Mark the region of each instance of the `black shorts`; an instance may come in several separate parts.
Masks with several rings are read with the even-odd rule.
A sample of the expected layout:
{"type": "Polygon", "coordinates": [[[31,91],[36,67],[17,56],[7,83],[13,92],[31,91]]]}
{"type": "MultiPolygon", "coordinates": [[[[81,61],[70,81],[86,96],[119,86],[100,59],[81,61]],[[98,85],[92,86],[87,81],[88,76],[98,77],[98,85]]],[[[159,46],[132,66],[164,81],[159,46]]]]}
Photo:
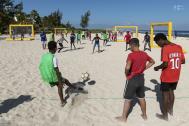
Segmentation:
{"type": "MultiPolygon", "coordinates": [[[[53,87],[59,84],[59,82],[51,82],[49,83],[51,87],[53,87]]],[[[63,84],[66,80],[67,82],[67,79],[62,77],[62,82],[63,84]]]]}
{"type": "Polygon", "coordinates": [[[144,74],[139,74],[141,75],[138,75],[127,81],[125,85],[124,94],[124,98],[129,100],[133,99],[136,95],[137,98],[143,98],[145,97],[144,88],[144,74]]]}
{"type": "Polygon", "coordinates": [[[165,82],[161,82],[160,89],[162,91],[169,91],[173,90],[171,91],[175,90],[176,90],[176,89],[178,82],[171,82],[173,83],[165,82]]]}
{"type": "Polygon", "coordinates": [[[58,46],[63,47],[63,44],[61,43],[58,44],[60,45],[58,46]]]}

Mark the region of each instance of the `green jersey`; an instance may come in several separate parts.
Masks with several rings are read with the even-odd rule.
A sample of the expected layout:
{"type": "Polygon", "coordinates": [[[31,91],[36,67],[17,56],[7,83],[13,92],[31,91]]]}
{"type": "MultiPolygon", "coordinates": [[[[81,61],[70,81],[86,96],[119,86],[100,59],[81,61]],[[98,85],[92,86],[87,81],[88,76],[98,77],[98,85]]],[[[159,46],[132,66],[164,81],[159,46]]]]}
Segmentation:
{"type": "Polygon", "coordinates": [[[56,72],[54,68],[53,62],[54,54],[47,52],[49,53],[44,54],[41,59],[41,61],[39,67],[40,73],[43,80],[44,81],[48,83],[58,82],[58,78],[56,74],[56,72]]]}
{"type": "Polygon", "coordinates": [[[77,36],[77,40],[81,40],[81,34],[78,33],[77,36]]]}

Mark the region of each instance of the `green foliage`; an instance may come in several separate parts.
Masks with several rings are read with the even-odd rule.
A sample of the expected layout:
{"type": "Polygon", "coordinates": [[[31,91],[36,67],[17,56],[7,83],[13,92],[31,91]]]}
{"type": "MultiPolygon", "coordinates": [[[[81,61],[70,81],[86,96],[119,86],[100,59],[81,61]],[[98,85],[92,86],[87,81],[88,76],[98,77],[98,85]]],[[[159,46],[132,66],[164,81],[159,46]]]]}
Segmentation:
{"type": "Polygon", "coordinates": [[[54,30],[52,29],[56,27],[60,27],[64,26],[61,22],[63,14],[58,10],[53,12],[48,16],[46,16],[42,17],[42,21],[41,19],[42,23],[42,27],[47,29],[48,30],[54,30]]]}
{"type": "Polygon", "coordinates": [[[85,14],[81,16],[81,19],[80,26],[85,29],[86,27],[87,29],[88,25],[90,19],[89,18],[91,14],[89,10],[85,13],[85,14]]]}
{"type": "Polygon", "coordinates": [[[22,13],[23,8],[23,4],[22,2],[18,4],[14,5],[13,0],[0,0],[0,32],[2,32],[2,33],[6,31],[7,31],[9,24],[10,24],[14,22],[14,16],[18,14],[22,14],[23,12],[22,13]]]}
{"type": "MultiPolygon", "coordinates": [[[[70,30],[75,30],[75,29],[72,24],[68,21],[68,22],[64,24],[61,22],[63,17],[63,14],[59,10],[55,11],[48,15],[47,16],[41,17],[37,11],[38,10],[33,10],[29,13],[27,13],[23,12],[23,3],[21,2],[17,4],[14,3],[14,0],[0,0],[0,33],[8,33],[8,29],[10,24],[33,24],[36,32],[40,32],[42,30],[50,31],[54,31],[53,29],[56,27],[60,27],[69,29],[70,30]],[[16,16],[17,20],[16,22],[15,18],[16,16]]],[[[88,27],[89,19],[90,15],[91,15],[90,11],[88,11],[81,16],[81,24],[80,22],[81,27],[85,29],[86,28],[88,27]]]]}

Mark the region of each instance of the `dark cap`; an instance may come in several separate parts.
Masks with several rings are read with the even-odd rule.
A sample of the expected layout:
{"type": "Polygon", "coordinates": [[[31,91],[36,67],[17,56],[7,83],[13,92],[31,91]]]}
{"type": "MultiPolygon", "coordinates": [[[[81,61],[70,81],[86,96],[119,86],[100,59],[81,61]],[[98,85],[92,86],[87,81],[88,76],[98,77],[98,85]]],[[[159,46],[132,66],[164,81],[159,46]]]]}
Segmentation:
{"type": "Polygon", "coordinates": [[[134,45],[139,46],[139,39],[137,38],[132,38],[130,41],[130,45],[134,45]]]}
{"type": "Polygon", "coordinates": [[[160,40],[167,40],[167,38],[165,34],[161,33],[157,33],[154,38],[155,43],[156,42],[160,40]]]}

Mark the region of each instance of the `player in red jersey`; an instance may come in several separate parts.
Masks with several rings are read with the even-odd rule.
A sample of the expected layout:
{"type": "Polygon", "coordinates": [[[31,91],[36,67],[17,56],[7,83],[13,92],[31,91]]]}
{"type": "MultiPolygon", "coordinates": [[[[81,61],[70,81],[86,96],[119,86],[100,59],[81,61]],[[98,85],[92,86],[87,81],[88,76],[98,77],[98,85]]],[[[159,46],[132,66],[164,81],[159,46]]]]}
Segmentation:
{"type": "Polygon", "coordinates": [[[126,43],[126,52],[128,50],[128,46],[131,39],[131,36],[128,30],[127,33],[124,37],[124,39],[126,43]]]}
{"type": "Polygon", "coordinates": [[[126,78],[126,82],[124,92],[124,98],[125,100],[123,109],[122,116],[118,117],[116,117],[117,120],[126,122],[127,118],[128,118],[129,110],[131,106],[132,99],[136,97],[138,98],[140,107],[141,107],[142,115],[141,115],[144,120],[146,120],[147,119],[146,108],[145,94],[144,91],[145,90],[144,85],[144,76],[143,72],[152,66],[155,62],[148,54],[144,52],[139,50],[139,41],[137,38],[133,38],[132,40],[131,38],[130,44],[132,53],[129,54],[126,62],[125,73],[126,78]]]}
{"type": "Polygon", "coordinates": [[[153,68],[155,69],[153,70],[157,71],[160,69],[162,69],[161,77],[160,78],[161,82],[160,89],[162,92],[163,98],[162,111],[162,115],[158,114],[157,113],[157,117],[161,119],[168,120],[168,113],[171,115],[173,115],[173,107],[175,98],[174,94],[174,90],[176,90],[177,84],[179,80],[181,68],[181,64],[184,64],[185,62],[184,53],[183,55],[182,47],[179,45],[172,43],[168,41],[166,35],[162,34],[164,33],[159,33],[155,36],[154,40],[157,44],[158,45],[162,48],[161,57],[162,64],[153,68]]]}

